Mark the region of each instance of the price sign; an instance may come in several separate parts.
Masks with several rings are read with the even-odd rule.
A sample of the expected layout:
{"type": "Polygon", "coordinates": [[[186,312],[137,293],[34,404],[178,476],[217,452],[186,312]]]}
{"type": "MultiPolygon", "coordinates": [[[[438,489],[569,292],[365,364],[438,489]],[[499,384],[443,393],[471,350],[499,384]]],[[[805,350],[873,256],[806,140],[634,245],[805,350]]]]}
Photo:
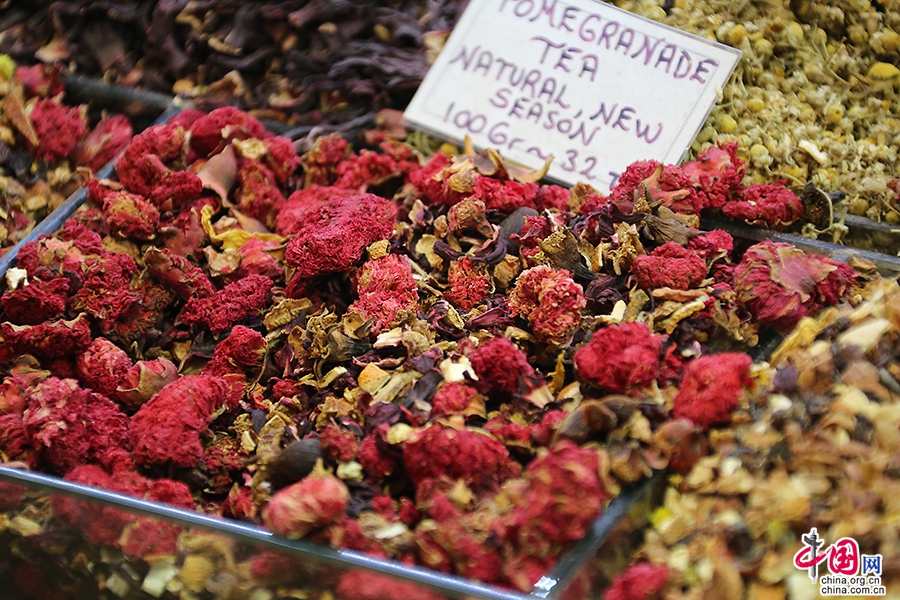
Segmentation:
{"type": "Polygon", "coordinates": [[[629,163],[652,158],[667,163],[680,162],[711,110],[740,57],[739,51],[592,0],[472,0],[404,114],[408,124],[459,142],[468,135],[477,148],[496,147],[505,158],[538,169],[550,155],[554,158],[548,177],[570,185],[582,180],[606,192],[629,163]]]}

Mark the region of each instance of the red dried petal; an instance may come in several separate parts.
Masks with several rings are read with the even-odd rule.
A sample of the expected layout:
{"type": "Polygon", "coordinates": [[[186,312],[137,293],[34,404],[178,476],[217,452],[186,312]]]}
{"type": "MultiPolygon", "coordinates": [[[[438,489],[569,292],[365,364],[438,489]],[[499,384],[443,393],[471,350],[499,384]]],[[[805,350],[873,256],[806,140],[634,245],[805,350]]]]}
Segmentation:
{"type": "Polygon", "coordinates": [[[582,287],[574,281],[568,271],[543,265],[528,269],[519,275],[509,297],[509,305],[513,316],[520,316],[528,321],[536,338],[544,343],[560,346],[567,345],[581,321],[581,310],[587,305],[582,287]]]}
{"type": "Polygon", "coordinates": [[[44,281],[36,280],[24,286],[6,292],[0,300],[5,317],[12,322],[21,325],[34,325],[60,317],[64,313],[69,287],[69,283],[67,279],[60,277],[44,281]]]}
{"type": "Polygon", "coordinates": [[[88,387],[110,398],[115,398],[116,390],[132,366],[131,360],[125,352],[107,339],[100,337],[93,340],[86,350],[76,358],[76,369],[80,379],[88,387]]]}
{"type": "Polygon", "coordinates": [[[234,107],[222,107],[214,110],[208,114],[198,118],[190,124],[190,146],[198,155],[205,158],[222,150],[229,143],[234,140],[244,140],[253,138],[266,139],[273,136],[258,119],[247,113],[234,107]]]}
{"type": "Polygon", "coordinates": [[[483,343],[470,354],[469,358],[474,369],[479,378],[478,387],[485,390],[495,390],[507,393],[516,393],[520,386],[520,379],[526,379],[534,376],[534,370],[529,363],[526,355],[511,341],[504,337],[495,337],[483,343]]]}
{"type": "Polygon", "coordinates": [[[132,139],[133,129],[129,120],[124,115],[108,115],[103,117],[81,143],[77,145],[73,153],[72,157],[76,164],[86,166],[95,172],[113,159],[121,151],[125,148],[132,139]]]}
{"type": "Polygon", "coordinates": [[[695,161],[688,162],[682,165],[683,172],[688,176],[703,198],[703,208],[719,208],[731,199],[735,194],[740,192],[740,187],[746,171],[745,163],[737,155],[737,142],[730,142],[709,147],[700,154],[695,161]]]}
{"type": "Polygon", "coordinates": [[[350,498],[348,489],[341,480],[332,475],[312,475],[277,492],[262,511],[263,521],[267,528],[278,534],[294,539],[302,538],[311,531],[328,525],[338,520],[346,508],[350,498]]]}
{"type": "Polygon", "coordinates": [[[269,292],[274,284],[270,278],[259,275],[253,275],[228,285],[211,296],[204,298],[191,298],[186,304],[181,318],[186,324],[202,323],[207,325],[213,333],[218,334],[233,326],[236,322],[258,313],[263,309],[267,301],[269,292]]]}
{"type": "Polygon", "coordinates": [[[40,141],[34,152],[37,159],[51,162],[67,156],[84,136],[87,130],[86,119],[81,108],[63,106],[51,99],[41,99],[36,102],[29,116],[40,141]]]}
{"type": "Polygon", "coordinates": [[[614,580],[604,595],[604,600],[655,600],[661,597],[661,593],[664,589],[668,580],[668,568],[664,565],[657,566],[644,562],[639,562],[631,566],[622,574],[614,580]]]}
{"type": "Polygon", "coordinates": [[[493,290],[493,279],[483,266],[477,265],[468,257],[463,257],[458,260],[451,262],[448,271],[448,281],[450,288],[444,292],[444,298],[460,310],[469,311],[491,294],[493,290]]]}
{"type": "Polygon", "coordinates": [[[274,173],[259,161],[244,159],[240,161],[240,165],[237,175],[237,185],[234,195],[238,203],[239,210],[262,223],[274,222],[274,215],[286,201],[278,186],[278,182],[274,173]]]}
{"type": "Polygon", "coordinates": [[[728,201],[722,207],[722,213],[732,218],[741,219],[752,225],[757,225],[772,229],[782,229],[800,218],[803,213],[803,205],[798,196],[784,186],[781,180],[775,184],[753,184],[745,187],[741,198],[728,201]]]}
{"type": "Polygon", "coordinates": [[[753,385],[753,381],[748,374],[753,361],[748,355],[740,353],[723,353],[700,357],[689,363],[681,382],[680,390],[674,400],[673,413],[676,418],[686,418],[705,429],[714,424],[727,422],[736,407],[744,389],[753,385]]]}
{"type": "Polygon", "coordinates": [[[650,255],[641,255],[636,258],[632,267],[632,272],[639,286],[645,289],[653,289],[663,287],[669,287],[675,289],[686,290],[697,286],[706,278],[707,266],[703,258],[691,250],[683,247],[672,240],[653,250],[650,255]]]}
{"type": "Polygon", "coordinates": [[[136,135],[116,161],[116,171],[120,180],[128,190],[141,195],[160,208],[178,208],[186,202],[200,196],[203,185],[197,174],[184,170],[189,137],[184,129],[177,125],[155,125],[136,135]]]}

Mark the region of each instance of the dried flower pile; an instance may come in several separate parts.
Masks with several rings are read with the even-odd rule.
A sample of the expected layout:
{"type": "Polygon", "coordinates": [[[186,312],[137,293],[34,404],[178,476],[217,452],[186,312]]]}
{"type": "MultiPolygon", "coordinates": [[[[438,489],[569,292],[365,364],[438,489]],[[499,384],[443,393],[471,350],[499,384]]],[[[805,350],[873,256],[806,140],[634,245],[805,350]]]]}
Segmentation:
{"type": "Polygon", "coordinates": [[[111,160],[132,139],[132,124],[122,115],[104,115],[90,128],[86,106],[68,106],[63,103],[63,86],[59,79],[59,70],[49,67],[18,67],[5,55],[0,55],[0,255],[17,243],[39,222],[83,184],[90,175],[111,160]]]}
{"type": "MultiPolygon", "coordinates": [[[[425,159],[396,141],[356,153],[338,136],[321,137],[304,157],[245,112],[226,107],[206,114],[191,109],[134,137],[117,162],[118,181],[90,181],[90,204],[54,234],[24,247],[1,303],[0,358],[5,366],[0,421],[1,458],[84,482],[264,524],[277,532],[527,591],[570,543],[580,538],[611,497],[662,467],[689,474],[704,454],[697,436],[733,421],[764,382],[743,351],[753,345],[761,327],[783,328],[842,300],[856,301],[872,273],[766,241],[740,253],[728,233],[695,230],[699,210],[742,202],[746,196],[732,148],[716,149],[683,168],[641,162],[630,168],[608,198],[581,184],[571,190],[535,183],[542,176],[509,166],[494,152],[425,159]]],[[[306,594],[322,593],[305,573],[285,569],[279,556],[211,558],[176,528],[123,523],[115,514],[87,524],[77,502],[56,507],[90,532],[86,536],[140,558],[172,565],[175,545],[189,554],[159,590],[189,598],[209,582],[190,578],[218,569],[216,597],[267,586],[307,586],[306,594]]],[[[359,573],[320,582],[349,592],[359,573]]]]}

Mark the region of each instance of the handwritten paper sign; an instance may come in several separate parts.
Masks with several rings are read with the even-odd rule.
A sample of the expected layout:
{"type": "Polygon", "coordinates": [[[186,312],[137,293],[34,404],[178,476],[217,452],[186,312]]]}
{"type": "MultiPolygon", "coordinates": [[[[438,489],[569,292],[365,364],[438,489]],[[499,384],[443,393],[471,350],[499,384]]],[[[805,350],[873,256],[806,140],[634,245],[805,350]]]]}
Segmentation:
{"type": "Polygon", "coordinates": [[[406,111],[406,122],[442,137],[460,141],[468,134],[477,148],[496,147],[505,158],[537,169],[550,155],[555,157],[548,176],[570,185],[582,180],[606,192],[631,161],[651,159],[678,164],[698,133],[740,57],[740,52],[593,0],[472,0],[406,111]]]}

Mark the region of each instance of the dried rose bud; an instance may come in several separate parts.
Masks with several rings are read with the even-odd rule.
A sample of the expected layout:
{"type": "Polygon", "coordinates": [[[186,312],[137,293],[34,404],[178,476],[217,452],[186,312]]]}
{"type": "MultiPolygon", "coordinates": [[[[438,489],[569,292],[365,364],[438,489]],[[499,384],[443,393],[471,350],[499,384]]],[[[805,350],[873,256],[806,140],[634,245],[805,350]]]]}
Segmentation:
{"type": "Polygon", "coordinates": [[[216,292],[215,288],[203,271],[184,257],[166,249],[160,250],[154,247],[149,247],[143,257],[149,273],[158,281],[174,291],[183,299],[187,301],[196,298],[205,298],[211,296],[216,292]]]}
{"type": "Polygon", "coordinates": [[[22,325],[36,325],[46,321],[55,319],[63,315],[69,288],[69,281],[63,277],[57,277],[46,281],[36,280],[4,293],[0,300],[5,317],[14,323],[22,325]]]}
{"type": "Polygon", "coordinates": [[[258,313],[264,307],[273,284],[270,278],[259,275],[252,275],[230,284],[213,295],[205,298],[191,298],[186,304],[181,318],[186,324],[205,323],[213,333],[218,334],[226,330],[242,319],[258,313]]]}
{"type": "Polygon", "coordinates": [[[726,257],[730,256],[734,248],[734,241],[732,236],[728,233],[722,230],[712,230],[702,235],[696,236],[689,240],[687,247],[699,255],[709,264],[726,257]]]}
{"type": "Polygon", "coordinates": [[[641,255],[636,258],[632,268],[632,272],[640,287],[646,289],[654,289],[662,287],[685,290],[695,287],[701,283],[707,274],[707,264],[698,254],[670,240],[647,255],[641,255]]]}
{"type": "Polygon", "coordinates": [[[266,138],[263,142],[266,148],[266,156],[262,159],[266,165],[274,174],[278,183],[283,184],[287,182],[300,165],[301,159],[297,154],[293,141],[284,137],[278,136],[266,138]]]}
{"type": "Polygon", "coordinates": [[[164,358],[149,361],[139,361],[132,366],[121,380],[116,390],[116,397],[128,407],[137,408],[152,397],[164,387],[178,378],[177,368],[172,362],[164,358]]]}
{"type": "Polygon", "coordinates": [[[526,270],[519,275],[509,297],[509,305],[512,314],[526,319],[530,324],[535,337],[542,342],[557,346],[565,346],[570,342],[573,334],[581,323],[581,310],[585,308],[586,302],[582,287],[574,281],[568,271],[542,265],[526,270]]]}
{"type": "Polygon", "coordinates": [[[504,337],[495,337],[483,343],[469,355],[469,359],[479,379],[478,384],[479,389],[486,391],[494,390],[511,394],[516,393],[520,388],[520,384],[523,379],[534,375],[534,369],[529,363],[526,355],[511,341],[504,337]]]}
{"type": "Polygon", "coordinates": [[[379,334],[407,321],[416,315],[418,304],[418,290],[407,258],[391,254],[379,259],[366,262],[358,272],[357,291],[359,298],[348,308],[348,312],[357,312],[367,319],[374,318],[372,333],[379,334]]]}
{"type": "Polygon", "coordinates": [[[309,277],[352,269],[362,256],[364,249],[373,242],[391,237],[397,210],[392,201],[370,194],[333,198],[314,214],[298,231],[296,237],[289,242],[285,252],[285,261],[296,268],[299,277],[309,277]]]}
{"type": "Polygon", "coordinates": [[[589,343],[579,349],[573,357],[580,378],[610,392],[621,393],[632,393],[652,383],[660,374],[660,355],[662,344],[662,338],[654,334],[645,323],[627,322],[608,327],[597,331],[589,343]]]}
{"type": "Polygon", "coordinates": [[[673,413],[675,417],[689,419],[704,429],[708,429],[710,425],[726,422],[730,419],[731,413],[737,406],[744,389],[753,385],[753,381],[748,374],[753,361],[748,355],[741,353],[722,353],[720,354],[700,357],[689,363],[681,382],[680,389],[674,400],[673,413]]]}
{"type": "Polygon", "coordinates": [[[521,207],[536,208],[535,200],[538,190],[538,184],[532,182],[524,183],[508,180],[501,180],[478,175],[474,188],[471,193],[472,197],[483,201],[487,209],[499,211],[505,213],[510,213],[521,207]]]}
{"type": "Polygon", "coordinates": [[[125,238],[132,238],[145,241],[155,237],[159,224],[159,209],[138,194],[133,194],[123,190],[115,190],[103,187],[97,179],[89,180],[89,188],[88,199],[102,208],[110,232],[125,238]]]}
{"type": "Polygon", "coordinates": [[[84,136],[87,130],[86,120],[82,108],[63,106],[51,99],[43,99],[36,102],[29,116],[40,141],[35,150],[35,158],[51,162],[67,156],[84,136]]]}
{"type": "Polygon", "coordinates": [[[253,138],[262,139],[273,137],[259,120],[247,113],[234,107],[220,107],[207,114],[199,117],[190,124],[190,146],[196,152],[198,156],[206,158],[220,151],[233,140],[244,140],[253,138]]]}
{"type": "Polygon", "coordinates": [[[311,531],[328,525],[338,520],[346,508],[350,498],[349,491],[342,481],[333,475],[316,475],[308,477],[277,492],[262,511],[263,521],[267,528],[278,534],[294,539],[302,538],[311,531]]]}
{"type": "Polygon", "coordinates": [[[133,129],[129,119],[122,115],[109,115],[103,117],[89,134],[76,147],[73,152],[72,157],[76,164],[86,166],[96,172],[115,157],[119,152],[125,148],[132,139],[133,129]]]}
{"type": "Polygon", "coordinates": [[[195,467],[204,453],[199,435],[205,430],[210,416],[223,405],[228,389],[227,383],[221,378],[207,375],[183,376],[166,386],[142,406],[131,419],[129,435],[135,461],[139,464],[149,465],[170,463],[178,466],[195,467]]]}
{"type": "Polygon", "coordinates": [[[648,195],[652,201],[659,202],[676,212],[687,214],[699,214],[704,207],[704,199],[697,193],[691,180],[680,167],[673,165],[664,165],[654,160],[635,162],[628,166],[611,191],[610,199],[615,202],[623,201],[632,202],[636,191],[641,196],[648,195]]]}
{"type": "Polygon", "coordinates": [[[94,339],[85,351],[76,358],[76,370],[81,380],[85,385],[110,398],[116,398],[116,390],[122,382],[132,366],[131,360],[126,353],[117,346],[103,337],[94,339]]]}
{"type": "Polygon", "coordinates": [[[395,160],[391,156],[364,149],[357,155],[352,155],[346,160],[338,164],[335,171],[337,178],[334,184],[337,187],[356,190],[364,186],[377,186],[392,178],[400,175],[400,170],[395,160]]]}
{"type": "Polygon", "coordinates": [[[762,324],[770,325],[782,331],[790,331],[801,318],[825,306],[835,305],[846,294],[856,277],[856,272],[849,265],[816,255],[808,254],[790,244],[765,241],[751,247],[746,251],[740,264],[735,268],[733,287],[737,293],[739,302],[762,324]]]}
{"type": "Polygon", "coordinates": [[[482,265],[474,262],[469,257],[465,256],[450,263],[448,274],[448,280],[450,287],[444,294],[444,298],[460,310],[468,311],[487,298],[494,290],[493,279],[482,265]]]}
{"type": "Polygon", "coordinates": [[[740,186],[746,172],[745,162],[737,157],[738,143],[731,142],[709,147],[698,155],[697,159],[682,165],[682,170],[691,180],[703,198],[703,208],[717,208],[721,207],[740,191],[740,186]]]}
{"type": "Polygon", "coordinates": [[[722,213],[732,218],[741,219],[749,224],[779,230],[791,224],[803,215],[803,206],[799,197],[784,186],[784,182],[780,181],[775,184],[752,184],[745,187],[741,198],[731,200],[722,206],[722,213]]]}
{"type": "Polygon", "coordinates": [[[116,161],[116,173],[128,191],[139,194],[158,207],[165,209],[177,209],[187,202],[200,196],[204,185],[197,175],[189,171],[183,170],[187,153],[188,133],[178,125],[156,125],[135,136],[116,161]]]}

